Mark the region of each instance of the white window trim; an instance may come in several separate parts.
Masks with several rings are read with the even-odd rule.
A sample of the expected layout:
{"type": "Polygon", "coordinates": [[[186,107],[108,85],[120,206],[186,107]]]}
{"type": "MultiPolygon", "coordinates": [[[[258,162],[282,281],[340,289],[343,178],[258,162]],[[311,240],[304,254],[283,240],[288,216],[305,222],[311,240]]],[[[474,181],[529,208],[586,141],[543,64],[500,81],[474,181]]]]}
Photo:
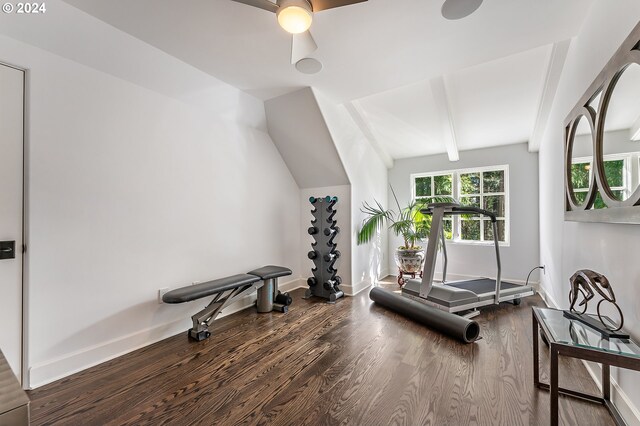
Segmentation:
{"type": "MultiPolygon", "coordinates": [[[[463,174],[504,170],[505,184],[504,193],[481,193],[476,196],[505,195],[505,214],[504,218],[505,224],[505,241],[498,242],[501,247],[510,247],[510,211],[509,164],[502,165],[488,166],[437,171],[425,173],[415,173],[410,175],[410,183],[412,200],[425,197],[416,197],[416,187],[415,182],[416,178],[449,175],[453,175],[452,184],[452,196],[456,199],[460,200],[460,175],[463,174]]],[[[460,217],[456,215],[453,219],[453,239],[447,241],[453,244],[458,245],[494,246],[493,240],[484,241],[464,240],[460,239],[460,217]]],[[[485,233],[483,228],[480,235],[485,233]]],[[[477,219],[482,221],[484,219],[477,219]]]]}
{"type": "MultiPolygon", "coordinates": [[[[633,188],[636,188],[640,182],[640,154],[636,152],[632,152],[630,153],[617,153],[604,155],[603,160],[608,161],[624,160],[624,177],[623,186],[618,186],[610,188],[612,190],[620,190],[625,192],[625,198],[627,198],[631,195],[633,188]],[[638,165],[638,169],[634,172],[634,166],[638,165]]],[[[592,158],[591,156],[572,158],[572,164],[588,163],[592,166],[589,172],[589,178],[590,180],[593,172],[592,158]]],[[[575,192],[588,192],[588,188],[580,188],[573,191],[575,192]]]]}

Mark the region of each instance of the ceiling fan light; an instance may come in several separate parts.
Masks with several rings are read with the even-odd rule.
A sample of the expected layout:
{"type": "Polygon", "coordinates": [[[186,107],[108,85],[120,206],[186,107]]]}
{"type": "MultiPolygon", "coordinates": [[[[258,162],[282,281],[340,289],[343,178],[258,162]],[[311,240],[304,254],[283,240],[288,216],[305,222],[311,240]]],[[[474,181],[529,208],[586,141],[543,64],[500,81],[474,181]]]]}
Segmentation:
{"type": "Polygon", "coordinates": [[[297,6],[289,6],[285,7],[281,7],[277,13],[278,24],[286,31],[293,34],[297,34],[305,32],[310,28],[312,21],[312,11],[303,7],[297,6]]]}

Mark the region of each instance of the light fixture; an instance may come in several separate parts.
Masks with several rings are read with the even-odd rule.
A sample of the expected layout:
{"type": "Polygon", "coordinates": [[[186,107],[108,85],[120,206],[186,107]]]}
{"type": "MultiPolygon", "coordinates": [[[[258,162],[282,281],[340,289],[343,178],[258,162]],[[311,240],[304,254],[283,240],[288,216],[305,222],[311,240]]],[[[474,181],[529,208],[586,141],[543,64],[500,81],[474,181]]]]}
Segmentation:
{"type": "Polygon", "coordinates": [[[311,5],[305,0],[283,0],[278,2],[279,7],[276,14],[279,25],[286,31],[293,34],[303,33],[309,29],[311,25],[313,17],[313,13],[311,5]]]}

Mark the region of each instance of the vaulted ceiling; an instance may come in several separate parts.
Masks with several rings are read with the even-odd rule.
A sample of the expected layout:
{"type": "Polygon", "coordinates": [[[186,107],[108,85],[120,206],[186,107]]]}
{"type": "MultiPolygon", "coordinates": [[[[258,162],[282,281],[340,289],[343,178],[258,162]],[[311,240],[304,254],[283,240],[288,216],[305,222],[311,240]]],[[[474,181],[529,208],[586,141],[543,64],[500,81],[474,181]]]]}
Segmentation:
{"type": "Polygon", "coordinates": [[[228,0],[192,0],[188,2],[169,0],[65,0],[70,4],[212,75],[264,100],[308,86],[316,88],[338,103],[344,103],[374,144],[391,158],[398,158],[447,152],[452,160],[454,151],[533,140],[531,149],[536,150],[535,138],[548,113],[570,39],[577,34],[593,0],[486,0],[473,15],[457,21],[445,20],[441,14],[442,0],[372,0],[315,14],[311,31],[319,47],[311,56],[323,63],[323,71],[314,75],[301,74],[289,61],[291,36],[278,27],[274,14],[228,0]]]}

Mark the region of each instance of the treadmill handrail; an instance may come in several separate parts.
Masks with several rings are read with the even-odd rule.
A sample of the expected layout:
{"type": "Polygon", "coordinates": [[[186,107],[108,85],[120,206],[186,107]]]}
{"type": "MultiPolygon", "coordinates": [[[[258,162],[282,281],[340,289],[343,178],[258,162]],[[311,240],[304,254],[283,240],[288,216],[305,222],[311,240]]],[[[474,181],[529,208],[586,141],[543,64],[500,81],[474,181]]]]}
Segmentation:
{"type": "MultiPolygon", "coordinates": [[[[468,213],[476,213],[490,217],[492,222],[496,222],[497,218],[495,213],[487,210],[471,206],[454,205],[454,204],[449,203],[443,211],[443,215],[458,215],[468,213]]],[[[420,210],[421,214],[432,215],[433,213],[433,209],[437,207],[443,207],[437,203],[427,205],[427,207],[420,210]]]]}
{"type": "Polygon", "coordinates": [[[497,223],[497,219],[495,213],[482,209],[470,206],[464,206],[454,203],[430,203],[427,207],[420,210],[422,214],[427,214],[433,216],[432,225],[424,263],[423,274],[420,290],[420,297],[426,298],[432,287],[433,283],[433,276],[436,263],[437,251],[436,246],[441,235],[444,255],[443,283],[446,278],[447,259],[446,246],[443,230],[442,218],[446,215],[452,215],[468,213],[479,213],[490,217],[492,222],[493,230],[493,240],[495,248],[497,272],[495,283],[494,296],[494,304],[500,304],[501,276],[501,263],[497,223]],[[437,210],[438,214],[433,213],[437,210]]]}

